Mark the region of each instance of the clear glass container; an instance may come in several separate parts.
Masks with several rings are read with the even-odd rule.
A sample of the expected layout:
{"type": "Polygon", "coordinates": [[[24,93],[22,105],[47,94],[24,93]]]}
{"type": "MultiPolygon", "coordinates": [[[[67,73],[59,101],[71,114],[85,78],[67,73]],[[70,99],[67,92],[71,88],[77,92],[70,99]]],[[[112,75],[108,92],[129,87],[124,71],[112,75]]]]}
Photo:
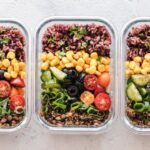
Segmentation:
{"type": "Polygon", "coordinates": [[[117,45],[116,32],[112,24],[104,19],[96,17],[51,17],[53,18],[48,18],[41,22],[37,28],[35,35],[35,82],[35,110],[35,115],[36,119],[40,125],[48,130],[48,131],[58,133],[99,133],[105,131],[112,123],[116,118],[117,106],[117,94],[116,83],[117,75],[116,73],[117,69],[116,65],[117,59],[117,45]],[[66,24],[78,24],[82,25],[87,24],[94,23],[98,25],[105,25],[111,35],[112,40],[111,49],[111,59],[112,59],[110,72],[112,78],[110,87],[108,91],[111,97],[112,101],[112,106],[110,110],[110,114],[107,120],[98,127],[71,127],[61,127],[51,126],[40,116],[41,104],[40,96],[41,92],[41,82],[40,77],[41,73],[40,68],[40,55],[42,51],[42,37],[48,26],[52,25],[57,23],[66,24]]]}
{"type": "Polygon", "coordinates": [[[0,19],[0,26],[9,27],[14,27],[20,30],[24,36],[25,38],[25,58],[26,68],[26,72],[25,89],[25,107],[25,114],[23,119],[18,125],[14,127],[4,128],[0,128],[0,134],[11,133],[15,132],[21,129],[27,125],[30,119],[31,115],[31,90],[30,92],[31,86],[31,58],[30,60],[31,53],[30,55],[31,49],[30,50],[31,45],[31,41],[29,32],[27,28],[24,24],[17,20],[13,19],[0,19]]]}
{"type": "Polygon", "coordinates": [[[150,134],[150,127],[141,127],[133,125],[133,124],[128,117],[126,113],[126,85],[125,70],[125,63],[127,56],[126,49],[127,51],[127,46],[126,41],[128,34],[131,30],[133,27],[137,27],[138,25],[142,25],[146,24],[150,25],[150,18],[137,18],[133,20],[132,20],[126,24],[122,30],[121,36],[120,40],[121,38],[120,44],[121,48],[119,62],[120,60],[120,64],[118,64],[119,68],[121,68],[120,71],[120,75],[119,75],[121,80],[120,88],[120,93],[119,97],[121,97],[120,103],[121,107],[120,106],[121,115],[120,115],[123,122],[128,129],[134,133],[139,134],[150,134]]]}

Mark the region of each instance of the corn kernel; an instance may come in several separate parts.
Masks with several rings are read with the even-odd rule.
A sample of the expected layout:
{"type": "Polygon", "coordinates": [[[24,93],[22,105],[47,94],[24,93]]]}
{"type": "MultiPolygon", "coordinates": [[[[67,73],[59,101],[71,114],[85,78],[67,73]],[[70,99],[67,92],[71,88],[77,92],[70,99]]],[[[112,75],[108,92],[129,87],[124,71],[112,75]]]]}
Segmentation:
{"type": "Polygon", "coordinates": [[[67,68],[71,68],[74,67],[73,63],[69,63],[65,64],[66,69],[67,68]]]}
{"type": "Polygon", "coordinates": [[[90,75],[91,74],[95,74],[96,72],[96,67],[95,66],[91,66],[88,71],[90,75]]]}
{"type": "Polygon", "coordinates": [[[82,66],[83,67],[85,63],[84,59],[83,58],[79,58],[77,62],[78,66],[82,66]]]}
{"type": "Polygon", "coordinates": [[[144,60],[142,64],[142,68],[150,67],[150,64],[146,61],[144,60]]]}
{"type": "Polygon", "coordinates": [[[0,61],[0,68],[3,66],[2,61],[0,61]]]}
{"type": "Polygon", "coordinates": [[[150,61],[150,53],[148,53],[144,56],[145,60],[150,61]]]}
{"type": "Polygon", "coordinates": [[[126,69],[125,73],[126,73],[127,76],[129,76],[133,74],[133,73],[130,69],[126,69]]]}
{"type": "Polygon", "coordinates": [[[90,66],[96,66],[97,64],[97,63],[96,59],[91,59],[90,64],[90,66]]]}
{"type": "Polygon", "coordinates": [[[2,62],[3,66],[7,68],[8,67],[10,66],[10,61],[8,59],[4,59],[2,62]]]}
{"type": "Polygon", "coordinates": [[[63,67],[59,65],[57,68],[60,70],[64,69],[63,68],[63,67]]]}
{"type": "Polygon", "coordinates": [[[67,57],[63,57],[62,60],[63,63],[65,64],[69,63],[69,59],[68,61],[67,57]]]}
{"type": "Polygon", "coordinates": [[[77,53],[79,57],[82,57],[83,56],[82,51],[78,51],[77,53]]]}
{"type": "Polygon", "coordinates": [[[48,70],[48,68],[49,66],[47,62],[43,62],[41,65],[41,70],[46,70],[44,71],[48,70]]]}
{"type": "Polygon", "coordinates": [[[129,68],[129,61],[126,61],[125,63],[125,67],[128,68],[129,68]]]}
{"type": "Polygon", "coordinates": [[[79,55],[77,53],[75,54],[74,54],[73,58],[74,56],[74,59],[78,60],[79,59],[79,55]]]}
{"type": "Polygon", "coordinates": [[[10,81],[11,77],[10,73],[6,72],[5,71],[4,76],[8,81],[9,79],[10,81]]]}
{"type": "Polygon", "coordinates": [[[66,53],[66,56],[69,61],[72,61],[73,59],[72,55],[70,53],[66,53]]]}
{"type": "Polygon", "coordinates": [[[10,59],[14,59],[15,57],[15,53],[11,51],[9,53],[8,51],[7,58],[10,59]]]}
{"type": "Polygon", "coordinates": [[[133,71],[134,71],[135,74],[139,74],[141,72],[141,68],[138,66],[136,66],[133,71]]]}
{"type": "Polygon", "coordinates": [[[110,66],[109,65],[105,65],[105,71],[108,72],[110,71],[110,66]]]}
{"type": "MultiPolygon", "coordinates": [[[[26,64],[23,62],[19,62],[19,70],[24,71],[25,69],[26,64]]],[[[14,65],[16,64],[15,62],[14,65]]]]}
{"type": "Polygon", "coordinates": [[[84,64],[83,68],[86,69],[90,67],[88,64],[84,64]]]}
{"type": "Polygon", "coordinates": [[[100,72],[104,72],[105,70],[105,66],[103,64],[99,64],[101,65],[98,65],[98,71],[100,72]]]}
{"type": "Polygon", "coordinates": [[[48,58],[46,59],[51,61],[54,57],[53,53],[49,52],[51,53],[48,53],[46,58],[48,58]]]}
{"type": "Polygon", "coordinates": [[[101,57],[101,63],[105,65],[109,64],[107,58],[103,57],[101,57]]]}
{"type": "Polygon", "coordinates": [[[17,72],[13,71],[11,71],[10,74],[12,78],[16,78],[18,74],[17,72]]]}
{"type": "Polygon", "coordinates": [[[59,61],[57,59],[53,59],[50,63],[50,66],[55,66],[59,64],[59,61]]]}
{"type": "Polygon", "coordinates": [[[85,60],[86,64],[90,64],[91,58],[88,58],[85,60]]]}
{"type": "Polygon", "coordinates": [[[129,66],[129,68],[133,70],[136,66],[137,65],[134,61],[130,61],[129,66]]]}
{"type": "Polygon", "coordinates": [[[75,67],[77,65],[77,61],[73,59],[72,62],[75,67]]]}
{"type": "Polygon", "coordinates": [[[98,71],[97,71],[94,73],[98,76],[100,76],[102,74],[98,71]]]}
{"type": "Polygon", "coordinates": [[[46,61],[47,57],[47,52],[46,54],[45,52],[41,54],[41,59],[42,61],[46,61]]]}
{"type": "Polygon", "coordinates": [[[142,62],[142,58],[138,56],[136,56],[136,58],[135,56],[133,60],[137,63],[141,63],[142,62]]]}
{"type": "Polygon", "coordinates": [[[84,61],[87,61],[85,60],[89,58],[89,54],[87,53],[86,52],[83,56],[84,61]]]}
{"type": "Polygon", "coordinates": [[[141,73],[144,75],[148,74],[147,73],[147,70],[145,69],[141,69],[141,73]]]}
{"type": "Polygon", "coordinates": [[[144,68],[148,74],[149,72],[150,74],[150,67],[146,67],[144,68]]]}
{"type": "Polygon", "coordinates": [[[16,63],[14,65],[14,71],[19,72],[19,65],[20,64],[16,63]]]}
{"type": "Polygon", "coordinates": [[[16,58],[15,58],[11,60],[11,64],[13,65],[17,62],[18,62],[16,58]]]}
{"type": "Polygon", "coordinates": [[[22,71],[18,74],[20,74],[21,79],[25,79],[25,73],[26,72],[22,71]]]}
{"type": "Polygon", "coordinates": [[[80,66],[76,66],[76,70],[79,72],[82,72],[83,68],[80,66]]]}
{"type": "Polygon", "coordinates": [[[13,67],[14,66],[9,66],[7,70],[9,73],[14,70],[13,67]]]}
{"type": "Polygon", "coordinates": [[[98,56],[97,52],[92,52],[94,53],[91,53],[90,57],[91,55],[91,58],[97,59],[98,57],[98,56]]]}

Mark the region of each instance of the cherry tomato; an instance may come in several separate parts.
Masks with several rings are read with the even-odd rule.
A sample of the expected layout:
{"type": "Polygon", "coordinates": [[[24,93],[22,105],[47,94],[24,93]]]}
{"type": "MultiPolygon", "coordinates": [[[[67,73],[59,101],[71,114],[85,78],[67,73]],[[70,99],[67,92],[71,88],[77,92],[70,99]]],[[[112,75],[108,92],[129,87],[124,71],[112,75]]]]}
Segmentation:
{"type": "Polygon", "coordinates": [[[97,84],[97,77],[95,75],[89,74],[85,76],[84,81],[84,87],[89,90],[91,91],[95,89],[97,84]]]}
{"type": "Polygon", "coordinates": [[[16,87],[20,87],[21,88],[25,87],[25,85],[24,80],[19,77],[12,79],[10,83],[12,85],[16,87]]]}
{"type": "Polygon", "coordinates": [[[81,95],[80,97],[81,101],[85,103],[87,105],[89,105],[93,103],[94,101],[94,96],[91,92],[87,91],[84,91],[81,95]]]}
{"type": "Polygon", "coordinates": [[[10,96],[19,95],[19,92],[16,88],[12,87],[10,96]]]}
{"type": "Polygon", "coordinates": [[[10,95],[11,90],[11,86],[10,85],[7,81],[1,80],[0,83],[0,98],[6,97],[10,95]]]}
{"type": "Polygon", "coordinates": [[[107,88],[110,82],[110,77],[109,73],[105,72],[101,74],[98,78],[97,83],[102,86],[102,87],[107,88]]]}
{"type": "Polygon", "coordinates": [[[97,84],[95,91],[94,92],[95,97],[96,96],[100,93],[105,92],[105,90],[102,86],[98,85],[97,84]]]}
{"type": "Polygon", "coordinates": [[[15,110],[16,108],[20,106],[23,107],[25,106],[25,98],[24,100],[23,96],[19,95],[15,95],[11,97],[9,101],[9,107],[11,110],[15,110]]]}
{"type": "Polygon", "coordinates": [[[106,111],[110,109],[111,105],[111,100],[108,94],[104,93],[99,93],[96,97],[94,101],[94,103],[96,107],[97,108],[102,111],[106,111]]]}

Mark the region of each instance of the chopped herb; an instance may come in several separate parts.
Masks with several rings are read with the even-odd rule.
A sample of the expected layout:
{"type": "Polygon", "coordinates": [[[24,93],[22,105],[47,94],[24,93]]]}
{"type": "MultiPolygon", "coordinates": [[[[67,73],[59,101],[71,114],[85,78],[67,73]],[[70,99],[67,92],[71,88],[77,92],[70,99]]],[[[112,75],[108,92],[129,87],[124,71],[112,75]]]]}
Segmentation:
{"type": "Polygon", "coordinates": [[[87,42],[82,42],[81,47],[82,48],[87,48],[88,45],[87,42]]]}
{"type": "Polygon", "coordinates": [[[3,60],[5,57],[5,53],[1,51],[0,52],[0,60],[3,60]]]}
{"type": "Polygon", "coordinates": [[[60,43],[59,44],[62,46],[66,43],[62,40],[58,42],[60,43]]]}
{"type": "Polygon", "coordinates": [[[10,38],[6,37],[2,39],[0,39],[0,44],[8,44],[10,42],[10,38]]]}
{"type": "Polygon", "coordinates": [[[139,33],[139,37],[142,38],[146,37],[145,36],[144,33],[139,33]]]}
{"type": "Polygon", "coordinates": [[[66,54],[64,50],[60,51],[60,50],[55,53],[57,54],[61,57],[67,56],[66,55],[66,54]]]}
{"type": "Polygon", "coordinates": [[[149,49],[150,47],[150,39],[147,40],[148,43],[146,45],[149,49]]]}
{"type": "Polygon", "coordinates": [[[55,43],[56,39],[55,37],[49,37],[48,39],[48,43],[53,42],[51,43],[55,43]]]}

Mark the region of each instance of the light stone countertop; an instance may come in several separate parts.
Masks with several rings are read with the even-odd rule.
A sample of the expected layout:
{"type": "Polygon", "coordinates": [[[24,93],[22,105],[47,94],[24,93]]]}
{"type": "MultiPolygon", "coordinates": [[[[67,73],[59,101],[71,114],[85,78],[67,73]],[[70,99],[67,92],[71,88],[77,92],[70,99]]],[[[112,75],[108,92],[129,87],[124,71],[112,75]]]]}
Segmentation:
{"type": "MultiPolygon", "coordinates": [[[[96,16],[105,17],[111,21],[116,27],[119,34],[123,25],[128,21],[136,17],[150,16],[150,0],[0,0],[0,17],[4,18],[7,17],[12,17],[20,20],[24,22],[28,26],[32,33],[35,29],[36,25],[44,18],[56,15],[57,16],[61,15],[68,16],[96,16]]],[[[112,128],[109,132],[99,135],[51,135],[43,131],[39,125],[32,119],[28,127],[22,130],[19,134],[7,135],[0,135],[0,150],[110,150],[150,150],[150,136],[146,136],[136,135],[131,133],[124,127],[119,119],[114,123],[112,128]]]]}

